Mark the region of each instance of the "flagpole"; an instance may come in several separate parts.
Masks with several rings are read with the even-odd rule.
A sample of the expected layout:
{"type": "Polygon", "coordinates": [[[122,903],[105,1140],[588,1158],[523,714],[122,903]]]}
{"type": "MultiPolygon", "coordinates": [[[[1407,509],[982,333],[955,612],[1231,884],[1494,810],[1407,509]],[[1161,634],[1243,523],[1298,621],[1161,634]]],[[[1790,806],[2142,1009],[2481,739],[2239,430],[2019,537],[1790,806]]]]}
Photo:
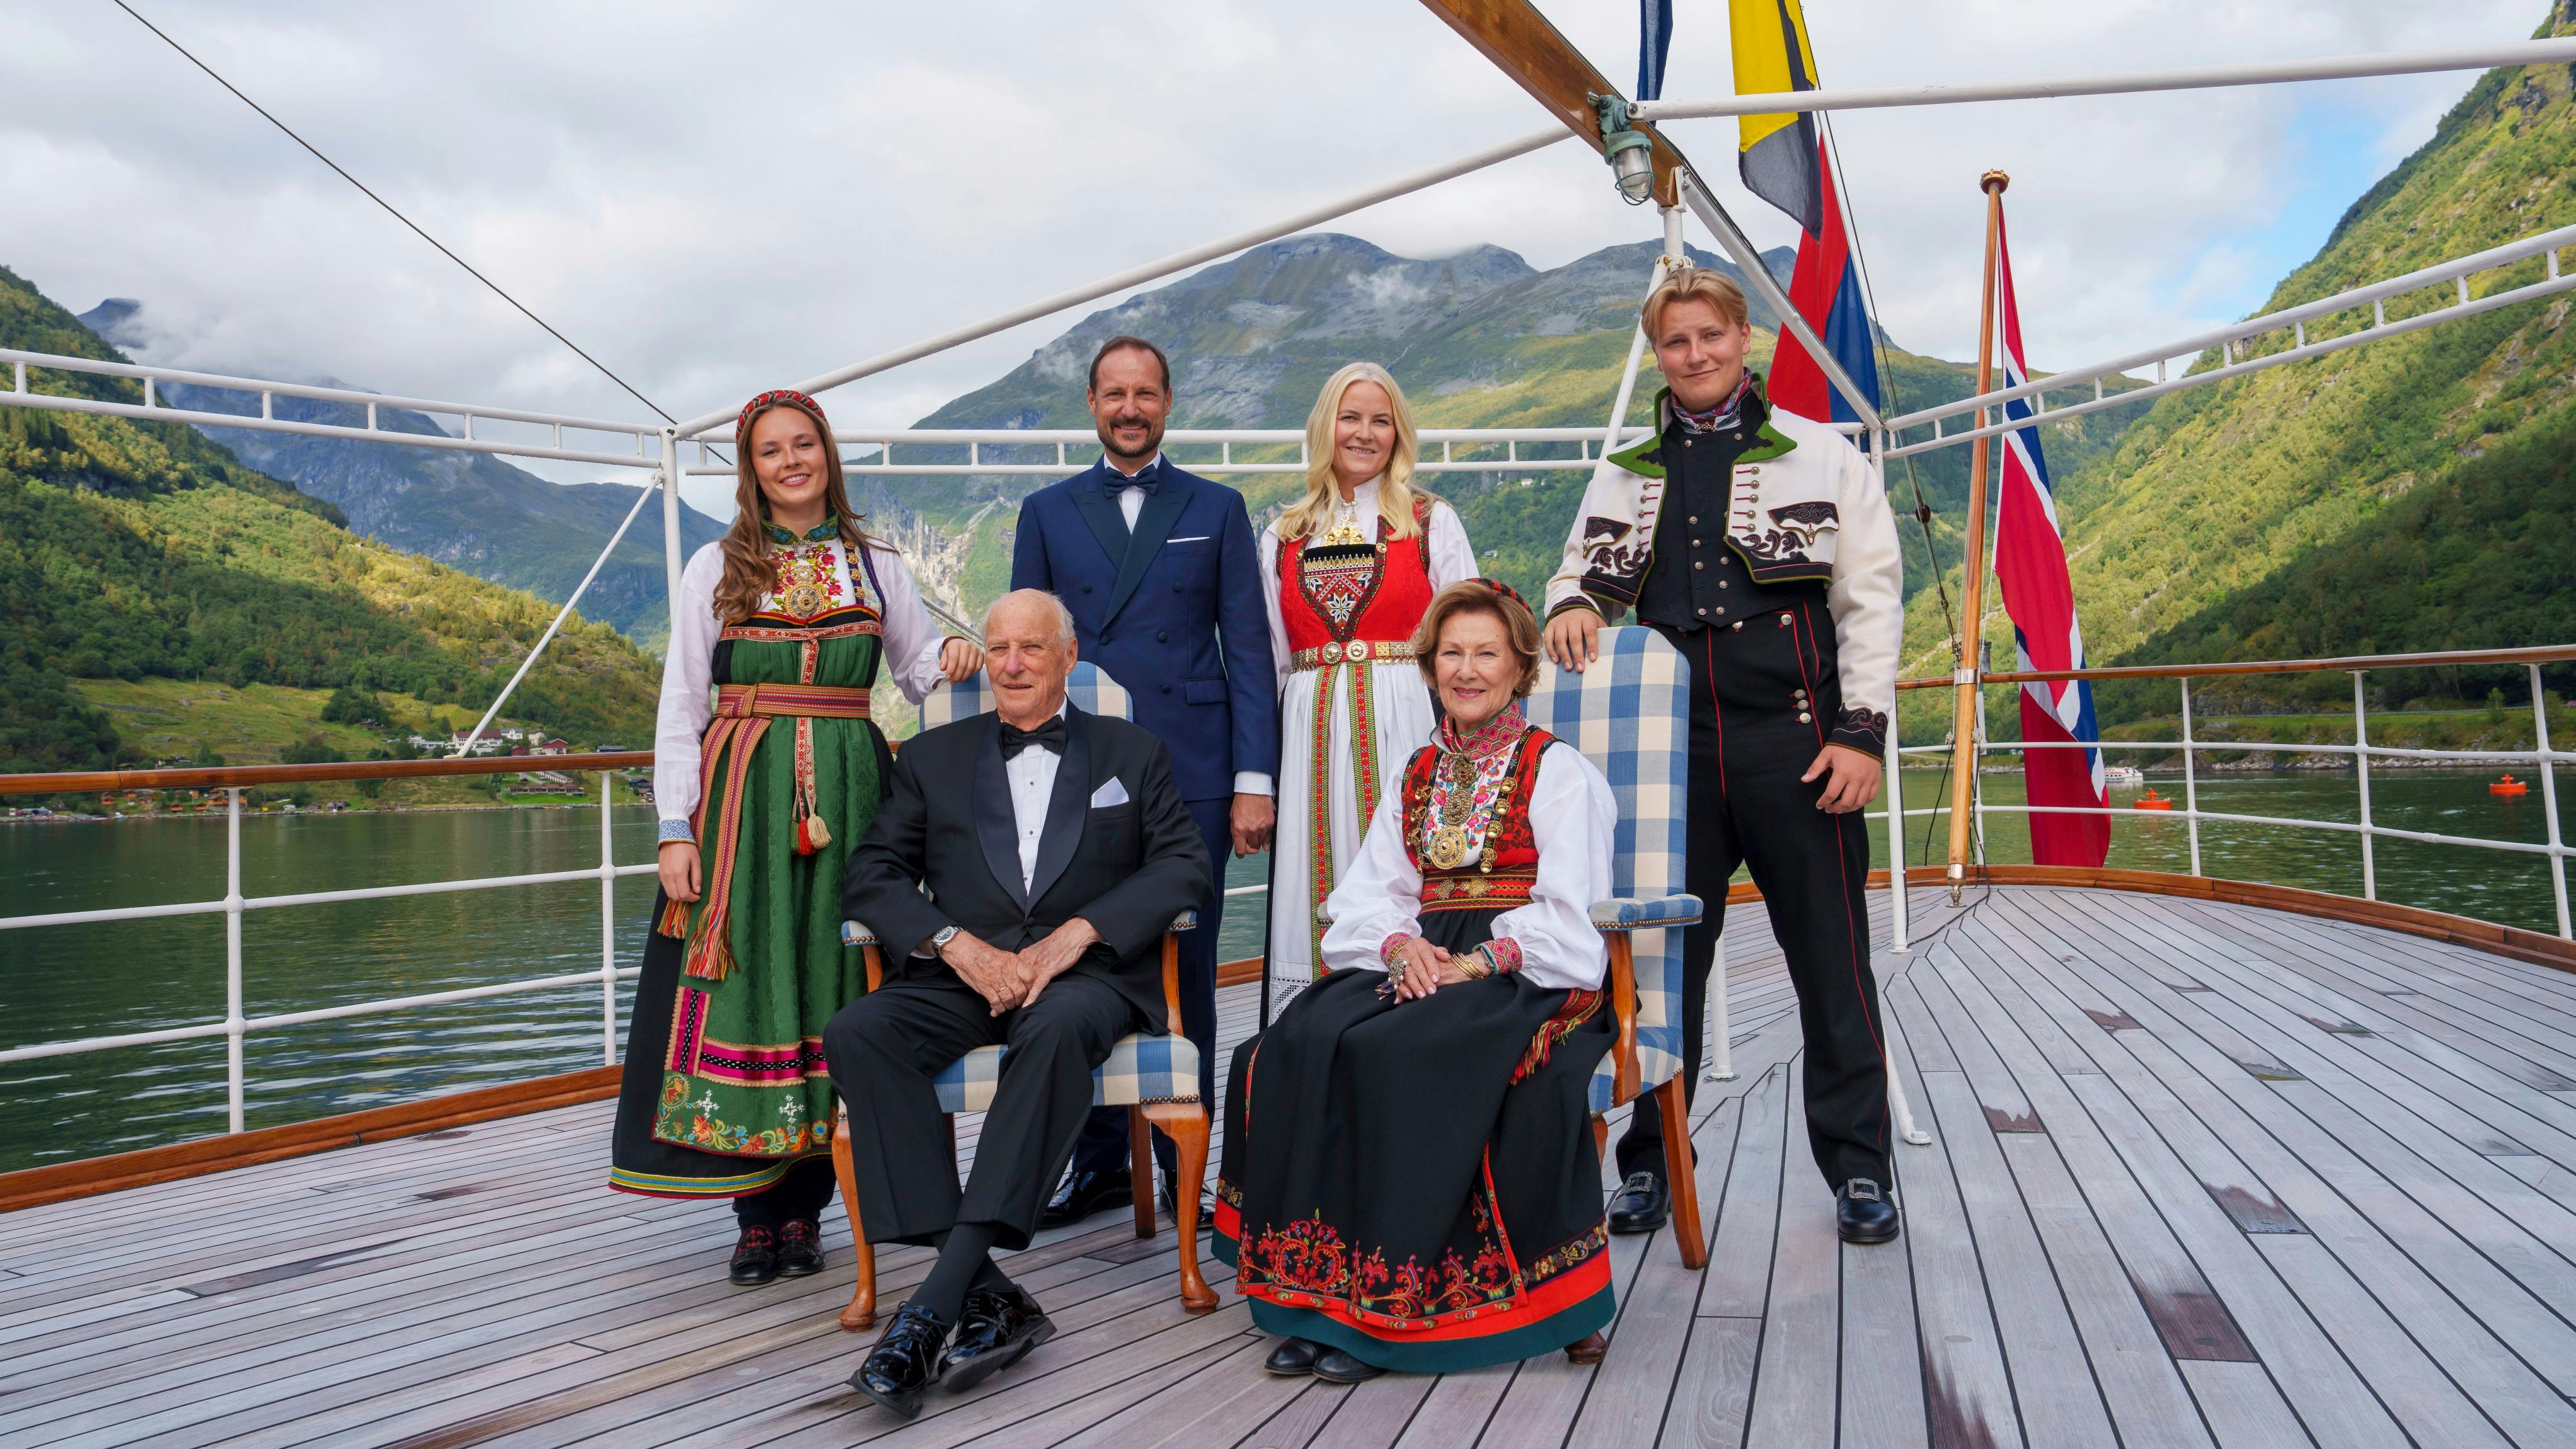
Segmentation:
{"type": "MultiPolygon", "coordinates": [[[[1964,888],[1970,835],[1972,795],[1979,761],[1976,722],[1980,678],[1975,652],[1982,637],[1982,594],[1988,486],[1989,439],[1981,434],[1972,445],[1964,578],[1963,633],[1954,667],[1954,752],[1947,878],[1953,905],[1958,904],[1964,888]]],[[[1980,177],[1980,187],[1988,198],[1977,370],[1978,396],[1991,390],[1995,326],[1998,249],[2003,194],[2010,180],[2001,170],[1990,170],[1980,177]]]]}

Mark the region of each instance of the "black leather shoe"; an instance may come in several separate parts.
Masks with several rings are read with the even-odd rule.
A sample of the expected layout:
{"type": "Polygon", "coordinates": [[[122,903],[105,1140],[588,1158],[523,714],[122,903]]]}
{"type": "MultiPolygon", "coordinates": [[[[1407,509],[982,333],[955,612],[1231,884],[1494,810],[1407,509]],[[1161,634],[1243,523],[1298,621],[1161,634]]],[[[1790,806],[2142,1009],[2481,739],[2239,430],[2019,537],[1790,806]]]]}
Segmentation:
{"type": "Polygon", "coordinates": [[[1070,1226],[1105,1208],[1131,1201],[1133,1189],[1131,1176],[1126,1169],[1103,1172],[1075,1171],[1041,1213],[1038,1225],[1043,1229],[1070,1226]]]}
{"type": "Polygon", "coordinates": [[[1607,1231],[1616,1234],[1637,1234],[1655,1231],[1665,1225],[1670,1215],[1670,1193],[1666,1184],[1653,1172],[1641,1170],[1628,1176],[1610,1202],[1607,1215],[1607,1231]]]}
{"type": "Polygon", "coordinates": [[[849,1381],[850,1385],[896,1416],[908,1420],[918,1416],[922,1391],[940,1379],[943,1361],[941,1351],[950,1329],[925,1310],[907,1302],[849,1381]]]}
{"type": "Polygon", "coordinates": [[[763,1225],[742,1228],[729,1265],[729,1279],[733,1284],[749,1286],[767,1284],[780,1275],[780,1260],[777,1233],[763,1225]]]}
{"type": "Polygon", "coordinates": [[[1378,1376],[1385,1370],[1367,1363],[1339,1349],[1324,1349],[1315,1359],[1312,1371],[1314,1377],[1323,1381],[1340,1384],[1356,1384],[1378,1376]]]}
{"type": "Polygon", "coordinates": [[[1894,1240],[1900,1233],[1900,1215],[1898,1207],[1885,1197],[1876,1181],[1864,1178],[1854,1178],[1845,1183],[1838,1193],[1838,1231],[1842,1241],[1855,1244],[1878,1244],[1894,1240]]]}
{"type": "Polygon", "coordinates": [[[825,1258],[819,1239],[819,1225],[813,1221],[791,1220],[779,1227],[776,1257],[776,1275],[786,1277],[808,1276],[823,1271],[825,1258]]]}
{"type": "MultiPolygon", "coordinates": [[[[1158,1198],[1161,1211],[1177,1220],[1178,1215],[1176,1184],[1172,1177],[1167,1174],[1161,1176],[1158,1198]]],[[[1199,1196],[1199,1221],[1203,1228],[1213,1220],[1213,1201],[1203,1189],[1199,1196]]]]}
{"type": "Polygon", "coordinates": [[[1055,1327],[1027,1292],[1013,1285],[1005,1289],[977,1289],[966,1294],[955,1338],[940,1361],[940,1377],[952,1392],[965,1392],[993,1373],[1017,1361],[1055,1334],[1055,1327]]]}
{"type": "Polygon", "coordinates": [[[1293,1377],[1309,1376],[1315,1372],[1317,1361],[1324,1351],[1320,1345],[1300,1338],[1290,1337],[1283,1340],[1265,1360],[1264,1370],[1273,1375],[1293,1377]]]}

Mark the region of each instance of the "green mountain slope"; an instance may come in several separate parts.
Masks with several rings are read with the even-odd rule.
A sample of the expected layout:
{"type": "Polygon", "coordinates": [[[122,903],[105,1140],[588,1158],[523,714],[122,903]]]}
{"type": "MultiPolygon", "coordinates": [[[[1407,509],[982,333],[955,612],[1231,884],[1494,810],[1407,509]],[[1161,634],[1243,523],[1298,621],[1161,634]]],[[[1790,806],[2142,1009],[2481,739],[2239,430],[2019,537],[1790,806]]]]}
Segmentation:
{"type": "MultiPolygon", "coordinates": [[[[1640,296],[1660,246],[1648,242],[1604,249],[1547,272],[1493,246],[1434,261],[1399,257],[1354,237],[1318,233],[1272,243],[1085,318],[996,382],[957,399],[923,420],[923,427],[1089,427],[1082,405],[1083,368],[1101,340],[1122,332],[1152,337],[1175,358],[1176,426],[1301,427],[1323,380],[1343,363],[1360,358],[1384,362],[1404,385],[1425,427],[1602,427],[1618,384],[1640,296]]],[[[1005,586],[1015,503],[1044,479],[999,477],[929,482],[869,480],[858,501],[905,549],[938,590],[973,608],[1005,586]]],[[[1532,474],[1446,473],[1428,483],[1458,507],[1471,541],[1494,573],[1532,591],[1553,568],[1580,498],[1582,470],[1532,474]]],[[[1889,348],[1889,383],[1899,408],[1967,396],[1972,369],[1889,348]]],[[[1901,509],[1911,512],[1914,480],[1935,508],[1956,512],[1965,493],[1966,459],[1938,455],[1894,480],[1901,509]]],[[[2050,427],[2050,445],[2079,460],[2115,439],[2125,419],[2113,413],[2050,427]]],[[[1257,518],[1291,500],[1301,485],[1292,475],[1235,475],[1257,518]]],[[[1909,585],[1930,580],[1920,529],[1906,530],[1909,585]]],[[[1755,301],[1756,359],[1768,364],[1777,318],[1755,301]]],[[[1658,382],[1649,360],[1630,420],[1647,418],[1658,382]]],[[[1935,519],[1936,548],[1956,559],[1954,532],[1935,519]]],[[[1795,256],[1782,248],[1764,259],[1783,278],[1795,256]]],[[[1214,450],[1178,449],[1184,466],[1213,460],[1214,450]]],[[[1694,260],[1741,278],[1732,266],[1695,249],[1694,260]]],[[[1053,459],[1049,448],[1027,450],[1027,462],[1053,459]]],[[[926,448],[907,457],[937,461],[926,448]]]]}
{"type": "MultiPolygon", "coordinates": [[[[2141,663],[2539,644],[2576,637],[2568,590],[2576,575],[2576,530],[2565,522],[2576,439],[2576,347],[2563,294],[2158,400],[2106,456],[2072,469],[2057,463],[2070,564],[2090,656],[2098,663],[2141,663]]],[[[2576,221],[2576,108],[2569,66],[2501,69],[2484,75],[2442,121],[2432,139],[2354,203],[2317,256],[2283,280],[2261,310],[2282,308],[2576,221]]],[[[1939,626],[1918,600],[1909,623],[1908,672],[1946,669],[1939,626]]],[[[2169,687],[2105,691],[2105,721],[2173,706],[2169,687]]],[[[2473,279],[2472,294],[2491,294],[2540,279],[2537,260],[2473,279]]],[[[2392,320],[2453,304],[2448,284],[2387,303],[2392,320]]],[[[2576,34],[2576,0],[2558,0],[2540,34],[2576,34]]],[[[2366,326],[2367,311],[2309,326],[2312,339],[2366,326]]],[[[1998,660],[2011,659],[2010,631],[1998,611],[1986,623],[1998,660]]],[[[2387,689],[2421,694],[2426,679],[2390,677],[2387,689]]],[[[2350,689],[2339,675],[2315,684],[2330,693],[2350,689]]],[[[2293,345],[2278,335],[2258,342],[2257,352],[2293,345]]],[[[2454,681],[2475,697],[2488,680],[2454,681]]]]}
{"type": "MultiPolygon", "coordinates": [[[[472,709],[487,704],[554,613],[543,601],[353,536],[333,507],[241,466],[229,452],[184,426],[0,407],[0,772],[100,768],[137,758],[105,714],[81,701],[73,680],[156,676],[322,688],[354,683],[472,709]]],[[[657,670],[608,626],[572,621],[514,697],[511,712],[568,735],[639,742],[650,733],[657,670]]],[[[111,360],[115,352],[16,275],[0,268],[0,345],[111,360]]],[[[118,379],[31,371],[36,391],[139,402],[139,389],[118,379]]]]}

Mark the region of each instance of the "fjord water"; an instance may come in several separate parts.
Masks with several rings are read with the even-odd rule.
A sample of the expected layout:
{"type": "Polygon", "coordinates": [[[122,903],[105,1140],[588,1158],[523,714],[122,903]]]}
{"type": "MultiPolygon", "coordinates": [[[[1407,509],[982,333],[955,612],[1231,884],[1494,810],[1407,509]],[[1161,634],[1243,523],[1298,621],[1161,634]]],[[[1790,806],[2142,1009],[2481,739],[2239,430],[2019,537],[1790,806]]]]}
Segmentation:
{"type": "MultiPolygon", "coordinates": [[[[255,1016],[599,968],[601,944],[599,885],[586,881],[247,912],[243,918],[245,1013],[255,1016]]],[[[602,1064],[601,996],[592,984],[257,1032],[246,1041],[247,1125],[259,1127],[602,1064]]],[[[245,817],[243,891],[248,897],[597,867],[601,848],[596,807],[245,817]]],[[[214,914],[0,933],[0,1047],[220,1021],[224,1008],[224,917],[214,914]]],[[[0,1171],[219,1133],[225,1124],[225,1047],[221,1037],[0,1065],[0,1171]]],[[[16,915],[222,898],[225,821],[200,817],[88,822],[0,821],[0,911],[16,915]]],[[[2380,898],[2547,931],[2555,924],[2545,858],[2381,839],[2376,846],[2380,898]]],[[[2373,775],[2374,821],[2385,826],[2537,843],[2546,837],[2539,789],[2515,800],[2487,794],[2494,772],[2383,771],[2373,775]]],[[[2211,875],[2360,894],[2360,851],[2353,835],[2205,823],[2202,866],[2211,875]]],[[[2358,818],[2350,772],[2283,772],[2203,781],[2203,809],[2325,820],[2358,818]]],[[[2182,872],[2189,867],[2185,821],[2126,808],[2142,792],[2119,790],[2110,865],[2182,872]]],[[[638,963],[654,884],[642,874],[617,882],[615,943],[620,966],[638,963]]],[[[1259,953],[1260,896],[1233,900],[1219,945],[1221,960],[1259,953]]],[[[619,861],[649,860],[655,830],[649,809],[620,806],[611,822],[619,861]]],[[[2029,842],[2021,816],[1990,817],[1989,859],[2026,862],[2029,842]]],[[[1939,818],[1911,822],[1908,856],[1917,865],[1941,858],[1947,829],[1939,818]]],[[[1909,807],[1934,804],[1943,785],[1938,771],[1905,771],[1909,807]]],[[[2020,803],[2019,776],[1984,776],[1989,804],[2020,803]]],[[[1229,864],[1233,885],[1260,884],[1269,862],[1260,856],[1229,864]]],[[[1886,863],[1882,816],[1873,816],[1874,863],[1886,863]]],[[[2153,778],[2154,789],[2179,799],[2179,779],[2153,778]]],[[[619,1045],[631,986],[620,983],[619,1045]]]]}

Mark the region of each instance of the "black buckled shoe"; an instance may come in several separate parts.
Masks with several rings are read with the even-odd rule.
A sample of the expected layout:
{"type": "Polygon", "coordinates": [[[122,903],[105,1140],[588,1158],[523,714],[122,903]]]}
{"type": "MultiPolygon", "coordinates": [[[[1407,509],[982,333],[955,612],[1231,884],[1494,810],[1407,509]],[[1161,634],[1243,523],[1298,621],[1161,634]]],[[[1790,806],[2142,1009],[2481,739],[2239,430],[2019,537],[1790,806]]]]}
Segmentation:
{"type": "Polygon", "coordinates": [[[1324,1351],[1319,1344],[1300,1338],[1288,1337],[1265,1359],[1264,1368],[1269,1374],[1291,1377],[1309,1376],[1314,1373],[1318,1359],[1324,1351]]]}
{"type": "Polygon", "coordinates": [[[1838,1193],[1838,1233],[1843,1242],[1855,1244],[1879,1244],[1894,1240],[1900,1233],[1900,1213],[1898,1207],[1883,1194],[1878,1183],[1867,1178],[1855,1178],[1846,1182],[1838,1193]]]}
{"type": "Polygon", "coordinates": [[[1012,1365],[1057,1332],[1034,1299],[1014,1284],[1003,1289],[972,1289],[965,1298],[955,1338],[940,1361],[940,1376],[951,1392],[964,1393],[993,1373],[1012,1365]]]}
{"type": "Polygon", "coordinates": [[[893,1414],[907,1420],[918,1416],[922,1391],[941,1378],[943,1360],[941,1351],[950,1329],[922,1308],[907,1302],[850,1379],[850,1385],[893,1414]]]}
{"type": "Polygon", "coordinates": [[[776,1274],[783,1277],[800,1277],[819,1273],[825,1266],[825,1257],[819,1238],[819,1225],[814,1221],[791,1220],[781,1225],[778,1231],[779,1241],[776,1256],[776,1274]]]}
{"type": "Polygon", "coordinates": [[[1075,1171],[1040,1213],[1039,1224],[1042,1230],[1074,1225],[1101,1210],[1130,1200],[1134,1191],[1129,1171],[1121,1169],[1107,1172],[1075,1171]]]}
{"type": "Polygon", "coordinates": [[[1607,1215],[1607,1231],[1616,1234],[1636,1234],[1656,1231],[1669,1220],[1671,1205],[1669,1188],[1658,1175],[1650,1171],[1640,1170],[1629,1175],[1610,1202],[1607,1215]]]}
{"type": "Polygon", "coordinates": [[[728,1279],[736,1285],[755,1286],[769,1283],[779,1275],[780,1267],[777,1233],[765,1226],[750,1226],[742,1229],[729,1264],[728,1279]]]}
{"type": "Polygon", "coordinates": [[[1318,1355],[1313,1366],[1313,1376],[1322,1381],[1339,1384],[1356,1384],[1377,1377],[1385,1371],[1381,1368],[1368,1363],[1342,1350],[1327,1348],[1318,1355]]]}

